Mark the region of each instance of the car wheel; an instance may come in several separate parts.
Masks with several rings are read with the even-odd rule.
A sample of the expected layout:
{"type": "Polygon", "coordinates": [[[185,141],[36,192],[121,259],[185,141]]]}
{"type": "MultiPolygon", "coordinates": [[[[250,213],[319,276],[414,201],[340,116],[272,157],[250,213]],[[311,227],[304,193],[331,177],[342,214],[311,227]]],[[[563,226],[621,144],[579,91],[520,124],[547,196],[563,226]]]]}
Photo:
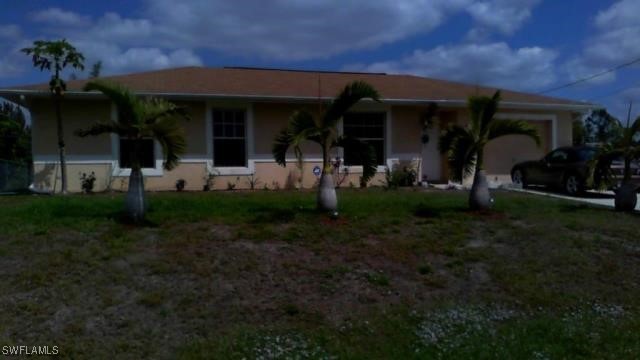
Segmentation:
{"type": "Polygon", "coordinates": [[[584,188],[582,181],[578,175],[570,174],[565,177],[564,184],[564,189],[567,194],[572,196],[576,196],[582,193],[584,188]]]}
{"type": "Polygon", "coordinates": [[[527,187],[527,183],[523,171],[519,169],[515,169],[512,173],[512,180],[513,184],[522,186],[522,188],[523,188],[527,187]]]}

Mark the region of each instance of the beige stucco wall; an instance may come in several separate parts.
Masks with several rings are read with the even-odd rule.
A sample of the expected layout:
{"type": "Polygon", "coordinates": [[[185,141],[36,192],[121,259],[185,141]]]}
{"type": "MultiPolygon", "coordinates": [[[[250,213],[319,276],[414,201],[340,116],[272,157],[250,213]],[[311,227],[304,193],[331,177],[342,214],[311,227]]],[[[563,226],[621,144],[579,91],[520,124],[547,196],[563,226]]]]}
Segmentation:
{"type": "MultiPolygon", "coordinates": [[[[97,178],[94,191],[126,190],[128,178],[121,176],[112,176],[112,163],[113,159],[110,136],[79,138],[72,133],[97,121],[111,119],[111,105],[106,101],[93,100],[89,101],[65,100],[63,110],[68,159],[68,178],[70,191],[80,191],[80,174],[94,172],[97,178]]],[[[272,162],[271,148],[276,135],[286,124],[289,117],[295,110],[305,108],[302,104],[254,103],[251,107],[253,115],[254,151],[250,158],[255,160],[255,176],[260,180],[256,188],[291,188],[299,186],[300,173],[294,161],[283,168],[272,162]]],[[[188,139],[185,161],[172,171],[163,171],[161,176],[147,176],[145,182],[149,191],[174,190],[177,179],[186,179],[186,190],[201,191],[207,180],[207,119],[205,102],[178,102],[179,105],[188,106],[192,119],[183,125],[188,139]]],[[[34,167],[36,188],[60,190],[60,172],[57,163],[56,129],[53,106],[49,100],[33,100],[30,107],[33,119],[33,149],[36,161],[34,167]]],[[[502,176],[508,173],[512,165],[518,161],[538,158],[551,149],[551,120],[530,122],[539,129],[543,143],[538,149],[531,140],[518,136],[510,136],[495,141],[487,146],[485,154],[485,164],[489,174],[502,176]]],[[[424,107],[392,106],[390,110],[391,118],[389,157],[421,157],[423,147],[420,141],[421,130],[419,119],[424,107]]],[[[571,145],[571,112],[526,111],[506,109],[502,113],[538,115],[542,118],[548,115],[555,116],[557,125],[556,134],[558,146],[571,145]]],[[[312,171],[314,166],[319,165],[320,149],[315,143],[305,143],[303,149],[306,160],[302,173],[302,187],[313,187],[317,180],[312,171]]],[[[234,184],[236,189],[249,189],[249,179],[247,175],[214,176],[213,189],[227,189],[229,183],[234,184]]],[[[469,120],[465,109],[442,109],[439,118],[441,123],[455,122],[463,125],[469,120]]],[[[440,167],[445,181],[447,172],[444,157],[440,156],[442,161],[433,161],[422,166],[440,167]]],[[[360,174],[352,174],[341,184],[358,186],[360,174]]],[[[379,172],[369,185],[380,185],[385,175],[379,172]]],[[[432,136],[433,148],[437,142],[437,136],[432,136]]],[[[305,107],[313,111],[313,104],[305,107]]]]}
{"type": "MultiPolygon", "coordinates": [[[[96,100],[88,101],[69,100],[65,99],[62,103],[62,109],[64,136],[66,147],[66,153],[70,156],[78,155],[83,156],[108,156],[111,152],[110,136],[106,135],[82,138],[73,134],[76,130],[84,128],[97,121],[109,121],[111,114],[111,107],[109,102],[96,100]]],[[[57,129],[54,106],[51,100],[38,99],[29,104],[33,123],[32,131],[33,153],[35,158],[43,156],[54,156],[58,153],[57,138],[57,129]]]]}
{"type": "MultiPolygon", "coordinates": [[[[263,159],[272,159],[272,147],[275,138],[280,131],[285,128],[291,115],[297,110],[301,110],[312,111],[311,106],[292,104],[270,103],[255,103],[253,106],[254,130],[255,139],[254,146],[254,151],[257,157],[263,159]]],[[[321,158],[321,151],[320,146],[312,142],[305,142],[301,147],[303,153],[306,158],[321,158]]],[[[293,151],[289,152],[290,157],[294,157],[293,151]]]]}
{"type": "Polygon", "coordinates": [[[422,129],[419,121],[420,116],[424,109],[416,107],[408,107],[394,106],[391,110],[392,123],[391,124],[391,150],[392,154],[410,154],[414,156],[420,156],[422,149],[421,139],[422,129]]]}
{"type": "Polygon", "coordinates": [[[186,108],[191,119],[182,123],[186,136],[188,140],[185,155],[186,158],[193,157],[198,158],[204,158],[207,153],[207,137],[205,124],[206,116],[206,104],[203,102],[197,102],[174,102],[178,105],[186,108]]]}

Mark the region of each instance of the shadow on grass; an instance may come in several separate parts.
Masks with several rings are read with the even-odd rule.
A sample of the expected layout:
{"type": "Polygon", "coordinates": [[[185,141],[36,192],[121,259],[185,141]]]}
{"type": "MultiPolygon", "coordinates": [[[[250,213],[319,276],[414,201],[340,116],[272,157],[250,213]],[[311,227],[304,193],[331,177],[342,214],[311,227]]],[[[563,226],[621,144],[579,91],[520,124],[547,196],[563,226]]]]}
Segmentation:
{"type": "Polygon", "coordinates": [[[109,214],[107,218],[114,221],[115,223],[129,227],[146,228],[155,228],[159,227],[159,224],[146,219],[140,222],[136,222],[131,219],[124,211],[116,211],[109,214]]]}
{"type": "Polygon", "coordinates": [[[296,216],[297,211],[293,209],[271,208],[263,207],[265,208],[256,208],[254,211],[255,215],[250,219],[250,223],[257,224],[288,223],[294,220],[296,216]]]}
{"type": "Polygon", "coordinates": [[[442,216],[443,212],[443,210],[426,204],[418,204],[420,205],[416,206],[413,212],[413,215],[420,218],[438,218],[442,216]]]}
{"type": "Polygon", "coordinates": [[[455,215],[463,213],[469,213],[470,211],[468,207],[456,204],[450,204],[444,205],[423,203],[416,206],[413,210],[413,215],[420,218],[440,218],[445,217],[451,215],[455,215]]]}
{"type": "Polygon", "coordinates": [[[562,203],[564,204],[559,205],[558,208],[559,212],[568,213],[581,211],[590,210],[594,210],[594,206],[585,203],[575,204],[574,203],[568,204],[562,203]]]}

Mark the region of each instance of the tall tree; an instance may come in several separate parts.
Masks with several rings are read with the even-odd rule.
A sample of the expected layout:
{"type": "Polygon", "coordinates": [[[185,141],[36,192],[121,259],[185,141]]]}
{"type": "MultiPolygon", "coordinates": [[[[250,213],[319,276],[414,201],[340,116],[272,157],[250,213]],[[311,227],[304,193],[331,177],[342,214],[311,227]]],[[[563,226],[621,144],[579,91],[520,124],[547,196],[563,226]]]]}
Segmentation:
{"type": "Polygon", "coordinates": [[[585,130],[585,138],[586,142],[592,143],[609,144],[619,139],[622,135],[622,127],[620,121],[607,112],[606,109],[596,109],[591,112],[584,122],[585,130]]]}
{"type": "Polygon", "coordinates": [[[89,75],[90,78],[93,79],[100,77],[102,69],[102,61],[98,61],[92,65],[91,71],[89,75]]]}
{"type": "Polygon", "coordinates": [[[31,132],[24,115],[20,107],[8,102],[4,102],[0,104],[0,159],[19,163],[28,164],[31,162],[31,132]]]}
{"type": "Polygon", "coordinates": [[[355,138],[339,135],[337,127],[339,121],[347,112],[350,108],[362,99],[369,98],[375,101],[379,101],[379,93],[370,85],[361,81],[356,81],[347,85],[335,99],[319,114],[313,114],[307,111],[296,111],[290,117],[287,127],[278,134],[275,140],[272,152],[277,163],[282,166],[286,166],[286,159],[287,151],[292,147],[299,164],[303,159],[301,144],[306,141],[311,141],[320,145],[322,153],[322,165],[320,181],[318,190],[317,205],[320,210],[337,211],[337,198],[332,174],[333,168],[331,161],[330,151],[337,147],[341,147],[353,154],[355,160],[363,166],[363,173],[361,182],[366,183],[376,172],[376,158],[373,149],[367,144],[355,138]]]}
{"type": "Polygon", "coordinates": [[[572,123],[572,142],[574,146],[583,145],[586,143],[586,131],[584,123],[582,120],[574,120],[572,123]]]}
{"type": "Polygon", "coordinates": [[[66,90],[66,83],[61,76],[61,72],[68,66],[82,71],[84,68],[84,56],[73,46],[64,39],[55,41],[44,41],[42,40],[34,41],[33,46],[29,48],[23,48],[21,51],[28,55],[32,56],[32,60],[34,67],[51,72],[51,76],[49,86],[53,99],[55,110],[57,125],[57,131],[59,155],[61,171],[61,193],[67,194],[67,181],[65,151],[65,146],[61,108],[61,104],[64,93],[66,90]]]}
{"type": "Polygon", "coordinates": [[[139,98],[125,87],[101,81],[91,81],[85,86],[84,91],[99,91],[115,104],[117,111],[117,120],[97,123],[86,129],[76,131],[77,136],[94,136],[109,133],[113,133],[133,141],[129,158],[131,162],[131,170],[126,201],[126,211],[130,219],[135,222],[140,222],[144,220],[146,209],[146,202],[141,162],[141,151],[143,139],[152,138],[159,142],[162,147],[164,158],[164,168],[168,170],[172,169],[178,164],[180,157],[185,152],[186,144],[184,130],[181,126],[179,120],[183,119],[188,120],[189,116],[185,108],[179,107],[168,101],[156,98],[146,99],[139,98]]]}
{"type": "Polygon", "coordinates": [[[470,122],[466,127],[455,125],[450,126],[442,135],[439,142],[440,151],[447,154],[453,180],[461,181],[467,176],[474,173],[473,185],[469,197],[469,205],[472,210],[485,210],[491,207],[491,200],[483,164],[484,147],[490,141],[503,136],[512,135],[524,135],[530,137],[539,145],[541,141],[536,129],[525,121],[506,119],[495,119],[499,107],[500,97],[500,91],[496,91],[492,97],[484,96],[471,96],[468,100],[468,109],[470,117],[470,122]]]}

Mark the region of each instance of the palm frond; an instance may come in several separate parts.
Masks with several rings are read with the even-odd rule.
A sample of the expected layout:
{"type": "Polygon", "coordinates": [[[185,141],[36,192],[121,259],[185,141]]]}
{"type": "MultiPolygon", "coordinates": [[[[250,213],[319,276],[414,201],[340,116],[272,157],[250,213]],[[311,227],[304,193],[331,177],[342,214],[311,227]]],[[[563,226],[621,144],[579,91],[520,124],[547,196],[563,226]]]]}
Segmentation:
{"type": "Polygon", "coordinates": [[[463,128],[458,125],[453,125],[444,132],[440,138],[439,147],[441,153],[446,153],[450,170],[451,176],[454,181],[462,181],[464,177],[472,173],[476,164],[476,155],[479,145],[472,133],[472,129],[463,128]]]}
{"type": "Polygon", "coordinates": [[[352,156],[353,160],[358,164],[362,165],[363,169],[362,182],[365,183],[369,181],[375,174],[377,170],[377,161],[374,149],[368,144],[354,137],[340,136],[336,140],[332,145],[332,147],[341,147],[352,156]]]}
{"type": "Polygon", "coordinates": [[[108,99],[114,103],[117,109],[118,117],[118,121],[124,124],[133,125],[141,119],[139,118],[140,112],[139,107],[140,103],[133,93],[129,90],[121,85],[100,80],[95,80],[87,83],[84,87],[83,91],[98,91],[105,95],[108,99]]]}
{"type": "Polygon", "coordinates": [[[334,127],[338,122],[350,108],[362,99],[369,98],[375,101],[380,101],[378,92],[374,87],[363,81],[355,81],[345,86],[345,87],[341,92],[330,104],[324,115],[321,127],[328,128],[334,127]]]}
{"type": "Polygon", "coordinates": [[[510,135],[523,135],[532,138],[538,146],[540,146],[541,140],[537,130],[535,127],[523,120],[499,119],[494,119],[489,125],[487,133],[487,140],[491,140],[500,137],[510,135]]]}
{"type": "Polygon", "coordinates": [[[286,155],[289,148],[290,148],[293,141],[292,135],[290,133],[288,128],[284,128],[276,135],[272,149],[272,153],[277,164],[282,166],[286,166],[286,155]]]}
{"type": "Polygon", "coordinates": [[[152,124],[148,124],[147,128],[154,138],[159,142],[162,147],[164,159],[164,163],[163,165],[166,170],[171,170],[177,165],[181,156],[185,153],[186,147],[186,139],[184,130],[176,117],[163,117],[152,124]]]}
{"type": "Polygon", "coordinates": [[[106,122],[100,122],[96,123],[85,129],[79,129],[74,132],[74,134],[80,137],[95,136],[107,133],[113,133],[123,135],[127,131],[120,123],[113,121],[108,121],[106,122]]]}
{"type": "Polygon", "coordinates": [[[463,181],[464,178],[472,174],[476,166],[477,160],[477,145],[472,138],[468,136],[464,136],[456,139],[452,145],[452,147],[448,154],[448,162],[452,176],[453,181],[463,181]]]}
{"type": "Polygon", "coordinates": [[[282,166],[286,166],[286,154],[289,149],[293,147],[295,156],[298,162],[302,162],[302,153],[300,146],[304,141],[309,140],[322,143],[322,132],[317,126],[311,114],[305,111],[295,111],[289,119],[287,127],[280,132],[276,137],[272,149],[272,153],[277,163],[282,166]]]}
{"type": "Polygon", "coordinates": [[[485,136],[490,122],[493,120],[498,108],[500,100],[500,91],[496,91],[492,97],[484,96],[469,96],[467,104],[470,116],[470,125],[474,132],[480,135],[480,137],[485,136]]]}
{"type": "Polygon", "coordinates": [[[450,150],[453,143],[457,137],[462,136],[466,136],[469,130],[462,127],[458,125],[451,125],[443,131],[439,139],[438,147],[441,154],[447,153],[450,150]]]}
{"type": "Polygon", "coordinates": [[[165,117],[179,117],[185,120],[190,120],[190,115],[186,107],[178,106],[164,99],[154,98],[146,101],[141,101],[140,110],[143,114],[143,119],[146,124],[150,124],[155,122],[159,119],[165,117]]]}

